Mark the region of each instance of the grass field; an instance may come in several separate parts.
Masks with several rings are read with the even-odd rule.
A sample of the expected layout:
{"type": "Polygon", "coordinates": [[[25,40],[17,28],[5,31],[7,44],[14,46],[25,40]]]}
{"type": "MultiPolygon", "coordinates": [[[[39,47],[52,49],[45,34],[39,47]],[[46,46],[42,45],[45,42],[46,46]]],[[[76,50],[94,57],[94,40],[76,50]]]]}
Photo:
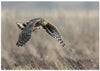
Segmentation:
{"type": "MultiPolygon", "coordinates": [[[[10,70],[14,69],[18,70],[20,69],[25,70],[38,69],[51,69],[51,70],[55,69],[59,70],[58,69],[64,70],[65,69],[99,69],[99,11],[97,7],[97,9],[81,10],[74,10],[64,9],[61,7],[60,7],[56,9],[50,9],[52,10],[47,9],[45,10],[32,8],[30,9],[24,8],[19,9],[19,10],[15,8],[10,8],[9,5],[7,6],[6,7],[6,3],[2,3],[1,20],[2,21],[1,24],[2,28],[1,29],[1,45],[2,43],[1,52],[1,68],[4,70],[10,70]],[[16,25],[16,22],[20,22],[22,23],[26,21],[32,19],[38,17],[42,17],[46,19],[52,23],[57,27],[63,38],[66,44],[73,50],[75,51],[69,53],[67,49],[62,47],[56,40],[48,35],[43,29],[39,30],[37,30],[33,33],[32,34],[31,40],[24,46],[22,47],[17,47],[16,44],[19,34],[22,31],[18,29],[16,25]]],[[[11,7],[13,7],[12,4],[11,7]]]]}

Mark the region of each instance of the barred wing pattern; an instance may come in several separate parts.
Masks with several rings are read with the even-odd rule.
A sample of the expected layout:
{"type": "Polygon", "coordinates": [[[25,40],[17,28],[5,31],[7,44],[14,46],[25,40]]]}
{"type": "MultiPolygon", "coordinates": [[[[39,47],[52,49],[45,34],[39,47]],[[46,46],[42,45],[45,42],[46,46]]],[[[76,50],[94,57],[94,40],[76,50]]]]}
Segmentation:
{"type": "Polygon", "coordinates": [[[27,27],[23,29],[19,36],[19,38],[16,44],[18,47],[21,46],[25,45],[27,41],[29,41],[30,40],[33,28],[28,26],[27,27]]]}
{"type": "Polygon", "coordinates": [[[63,40],[56,27],[55,25],[54,27],[54,25],[50,23],[46,20],[42,18],[37,18],[33,19],[28,22],[26,23],[28,24],[24,23],[23,24],[17,23],[18,27],[22,30],[22,31],[19,36],[19,38],[16,44],[17,46],[21,46],[25,45],[28,40],[29,42],[29,40],[31,37],[32,32],[34,32],[34,29],[40,27],[41,26],[45,29],[48,34],[54,38],[56,38],[59,43],[64,47],[65,47],[65,44],[63,40]],[[21,29],[21,28],[22,28],[23,29],[21,29]]]}
{"type": "MultiPolygon", "coordinates": [[[[21,46],[25,45],[30,39],[31,37],[31,35],[33,31],[33,25],[40,21],[40,18],[35,18],[37,19],[33,19],[28,22],[27,26],[24,26],[23,30],[22,28],[22,31],[19,36],[18,40],[16,44],[18,47],[21,46]]],[[[24,25],[24,24],[23,23],[23,25],[24,25]]]]}
{"type": "Polygon", "coordinates": [[[64,43],[62,38],[61,37],[61,36],[57,30],[56,27],[50,24],[47,24],[47,25],[43,27],[49,35],[53,37],[54,38],[56,38],[59,43],[64,47],[65,47],[65,43],[64,43]]]}

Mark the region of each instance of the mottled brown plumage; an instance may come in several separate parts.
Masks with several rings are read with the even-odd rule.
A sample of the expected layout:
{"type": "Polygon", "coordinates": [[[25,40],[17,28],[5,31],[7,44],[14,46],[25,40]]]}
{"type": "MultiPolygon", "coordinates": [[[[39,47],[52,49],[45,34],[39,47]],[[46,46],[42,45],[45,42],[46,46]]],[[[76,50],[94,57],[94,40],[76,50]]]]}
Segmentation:
{"type": "Polygon", "coordinates": [[[42,18],[36,18],[34,19],[33,19],[29,21],[22,24],[17,22],[17,25],[22,31],[19,36],[19,38],[16,44],[18,46],[22,46],[26,44],[29,40],[31,37],[32,32],[33,32],[37,29],[41,27],[46,30],[47,33],[54,38],[56,38],[63,47],[65,47],[65,43],[64,43],[62,38],[61,37],[61,36],[58,31],[56,27],[52,24],[46,20],[42,18]]]}

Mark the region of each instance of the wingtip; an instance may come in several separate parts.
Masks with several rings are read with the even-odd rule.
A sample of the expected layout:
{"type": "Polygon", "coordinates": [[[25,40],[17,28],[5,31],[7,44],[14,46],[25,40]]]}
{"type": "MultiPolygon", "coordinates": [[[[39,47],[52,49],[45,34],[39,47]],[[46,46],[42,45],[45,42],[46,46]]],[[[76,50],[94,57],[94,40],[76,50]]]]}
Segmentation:
{"type": "Polygon", "coordinates": [[[19,47],[18,43],[16,43],[16,46],[19,47]]]}
{"type": "Polygon", "coordinates": [[[24,45],[20,45],[17,41],[16,45],[17,47],[21,46],[22,47],[24,45]]]}
{"type": "Polygon", "coordinates": [[[68,46],[66,45],[62,46],[68,50],[68,51],[72,52],[73,50],[68,46]]]}

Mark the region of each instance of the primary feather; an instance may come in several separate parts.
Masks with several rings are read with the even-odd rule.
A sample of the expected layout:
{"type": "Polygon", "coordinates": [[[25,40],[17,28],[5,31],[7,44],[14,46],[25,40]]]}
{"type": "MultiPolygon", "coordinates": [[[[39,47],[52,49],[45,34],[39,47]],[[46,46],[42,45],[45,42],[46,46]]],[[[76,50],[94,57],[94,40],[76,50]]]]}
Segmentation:
{"type": "Polygon", "coordinates": [[[57,39],[58,42],[64,47],[65,47],[65,44],[61,36],[58,32],[56,28],[52,25],[50,24],[46,24],[48,25],[44,26],[44,28],[49,35],[56,39],[57,39]]]}
{"type": "Polygon", "coordinates": [[[30,37],[31,39],[32,28],[27,27],[23,29],[19,36],[19,38],[16,44],[17,46],[21,46],[25,45],[28,40],[29,42],[30,37]]]}

